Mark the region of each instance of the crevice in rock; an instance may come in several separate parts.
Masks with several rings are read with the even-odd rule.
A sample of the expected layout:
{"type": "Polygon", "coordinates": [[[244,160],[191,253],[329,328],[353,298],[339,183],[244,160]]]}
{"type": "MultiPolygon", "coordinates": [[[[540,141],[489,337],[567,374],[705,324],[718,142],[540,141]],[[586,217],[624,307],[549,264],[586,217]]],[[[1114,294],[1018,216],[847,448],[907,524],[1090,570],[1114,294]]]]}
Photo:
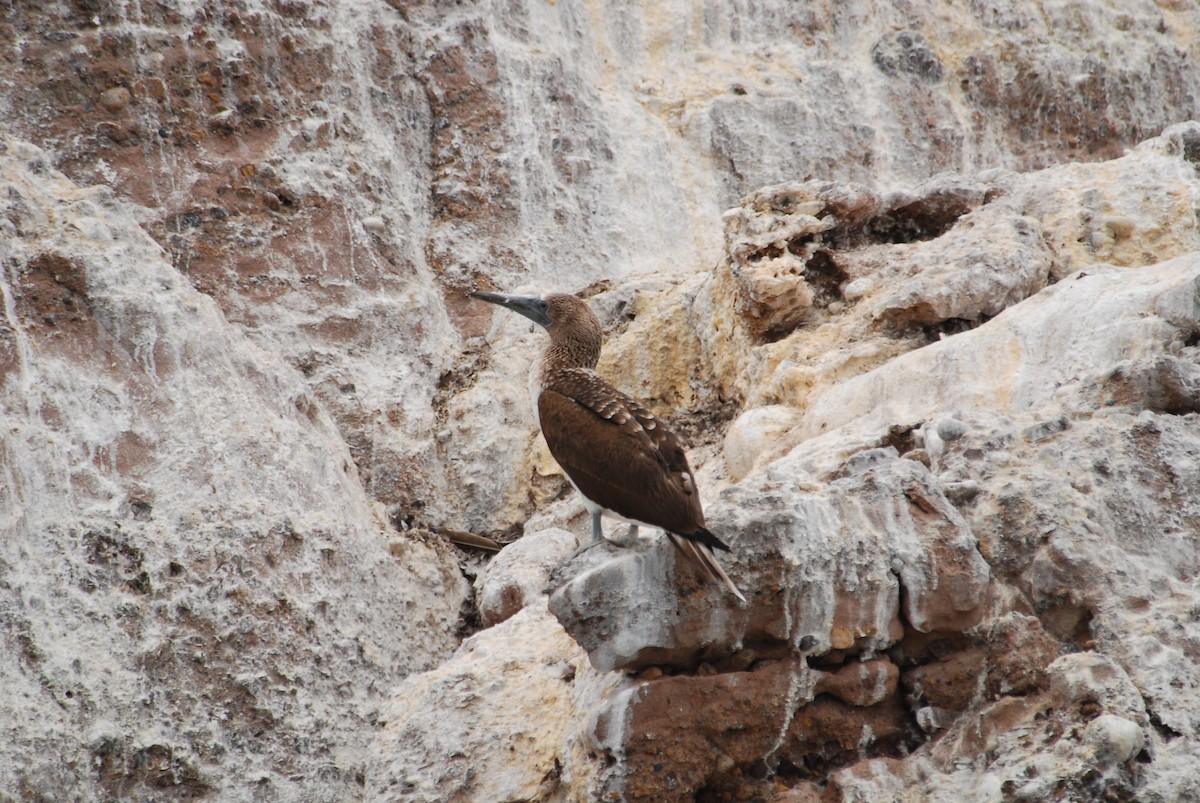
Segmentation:
{"type": "Polygon", "coordinates": [[[1200,165],[1200,132],[1192,128],[1184,130],[1180,136],[1182,148],[1182,156],[1184,160],[1194,164],[1200,165]]]}
{"type": "Polygon", "coordinates": [[[916,303],[910,306],[890,308],[881,313],[875,322],[880,333],[894,339],[916,337],[921,340],[914,347],[933,344],[952,336],[973,330],[992,319],[992,315],[980,314],[978,318],[965,318],[959,317],[941,318],[938,311],[927,303],[916,303]]]}
{"type": "Polygon", "coordinates": [[[468,591],[461,604],[455,634],[459,643],[485,628],[479,608],[474,581],[474,577],[471,572],[466,571],[466,567],[460,564],[460,569],[468,581],[468,591]]]}
{"type": "Polygon", "coordinates": [[[1152,708],[1153,700],[1145,697],[1146,708],[1150,725],[1154,728],[1157,733],[1162,737],[1164,741],[1170,742],[1182,736],[1183,734],[1163,722],[1154,709],[1152,708]]]}
{"type": "Polygon", "coordinates": [[[878,446],[882,448],[890,447],[895,449],[898,454],[903,455],[913,451],[920,447],[916,440],[916,434],[925,423],[924,421],[913,424],[894,424],[890,425],[886,434],[878,446]]]}
{"type": "Polygon", "coordinates": [[[1090,649],[1094,646],[1094,639],[1091,628],[1093,613],[1089,606],[1073,590],[1062,588],[1051,599],[1038,606],[1037,616],[1046,631],[1080,651],[1090,649]]]}
{"type": "MultiPolygon", "coordinates": [[[[777,243],[768,243],[747,256],[747,262],[751,264],[776,259],[785,253],[785,248],[777,243]]],[[[805,250],[804,246],[813,241],[813,235],[806,234],[791,240],[787,243],[786,250],[802,257],[805,250]]]]}
{"type": "Polygon", "coordinates": [[[738,400],[716,397],[709,403],[694,410],[682,411],[668,419],[667,423],[670,427],[691,450],[722,442],[729,425],[742,412],[742,405],[738,400]]]}
{"type": "Polygon", "coordinates": [[[845,271],[837,264],[832,251],[822,248],[816,250],[807,261],[802,276],[813,292],[813,307],[826,308],[832,303],[843,300],[843,296],[840,288],[849,278],[845,271]]]}
{"type": "Polygon", "coordinates": [[[466,346],[454,367],[442,373],[438,379],[435,393],[431,402],[434,411],[437,417],[437,425],[439,430],[445,427],[448,421],[450,401],[456,396],[473,387],[477,381],[480,372],[486,370],[490,362],[491,353],[489,349],[478,346],[466,346]]]}
{"type": "MultiPolygon", "coordinates": [[[[533,468],[530,472],[529,482],[526,488],[526,501],[530,510],[536,510],[540,506],[554,504],[570,496],[574,488],[562,473],[543,475],[533,468]]],[[[523,535],[523,525],[517,524],[503,530],[500,536],[489,532],[488,536],[502,543],[508,543],[523,535]]]]}
{"type": "Polygon", "coordinates": [[[766,345],[779,342],[801,326],[803,322],[789,322],[779,326],[767,328],[762,330],[757,333],[757,342],[761,345],[766,345]]]}
{"type": "Polygon", "coordinates": [[[917,749],[926,739],[903,703],[901,692],[897,691],[874,706],[860,707],[852,706],[826,694],[819,695],[797,713],[783,752],[778,759],[778,767],[788,766],[784,777],[792,776],[793,781],[825,781],[831,773],[864,759],[887,758],[900,758],[917,749]],[[865,733],[870,733],[870,740],[864,740],[865,733]]]}
{"type": "Polygon", "coordinates": [[[985,203],[985,190],[981,185],[950,181],[920,188],[921,196],[908,193],[882,198],[853,185],[815,184],[771,189],[743,199],[741,213],[733,216],[726,232],[730,271],[743,296],[740,310],[752,336],[761,343],[776,342],[813,319],[812,310],[823,310],[844,300],[840,287],[851,277],[840,265],[837,254],[877,244],[897,244],[933,240],[947,233],[960,218],[985,203]]]}
{"type": "Polygon", "coordinates": [[[390,506],[387,510],[388,521],[397,532],[406,532],[423,526],[422,512],[425,506],[425,501],[418,499],[406,501],[390,506]]]}
{"type": "Polygon", "coordinates": [[[892,209],[868,221],[865,226],[863,236],[871,241],[896,244],[928,241],[941,236],[951,229],[959,218],[971,211],[975,205],[969,198],[951,193],[933,193],[892,209]]]}
{"type": "Polygon", "coordinates": [[[928,343],[935,343],[948,337],[969,331],[987,322],[992,316],[983,315],[977,320],[970,320],[962,318],[951,318],[929,324],[919,325],[920,330],[928,343]]]}

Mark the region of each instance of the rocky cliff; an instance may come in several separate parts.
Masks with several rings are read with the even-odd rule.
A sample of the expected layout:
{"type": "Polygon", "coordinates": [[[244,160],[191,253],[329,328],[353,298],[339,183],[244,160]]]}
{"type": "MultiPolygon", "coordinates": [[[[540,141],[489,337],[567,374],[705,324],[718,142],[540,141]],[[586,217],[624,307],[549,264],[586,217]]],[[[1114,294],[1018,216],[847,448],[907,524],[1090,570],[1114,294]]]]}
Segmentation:
{"type": "Polygon", "coordinates": [[[66,0],[0,9],[0,292],[0,725],[0,798],[51,800],[1184,800],[1200,797],[1197,543],[1200,536],[1200,143],[1199,7],[1188,3],[669,3],[141,2],[66,0]],[[528,413],[523,371],[542,334],[465,298],[470,287],[580,291],[602,318],[608,338],[601,371],[673,423],[690,444],[711,527],[734,547],[725,564],[750,601],[744,606],[691,573],[656,535],[621,553],[594,550],[563,566],[587,524],[579,501],[553,465],[528,413]],[[458,531],[488,535],[506,546],[490,560],[444,540],[458,531]]]}

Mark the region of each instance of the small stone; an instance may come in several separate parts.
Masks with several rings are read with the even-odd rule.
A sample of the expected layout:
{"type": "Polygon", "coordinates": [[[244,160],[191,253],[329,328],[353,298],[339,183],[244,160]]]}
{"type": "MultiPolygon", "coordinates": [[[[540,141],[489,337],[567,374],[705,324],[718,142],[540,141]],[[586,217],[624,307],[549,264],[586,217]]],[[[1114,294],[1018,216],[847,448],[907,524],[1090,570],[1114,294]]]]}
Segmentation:
{"type": "Polygon", "coordinates": [[[1144,745],[1144,735],[1141,728],[1131,720],[1111,714],[1104,714],[1091,721],[1084,730],[1083,741],[1093,748],[1096,760],[1103,765],[1119,764],[1131,759],[1139,753],[1144,745]]]}
{"type": "Polygon", "coordinates": [[[927,706],[919,709],[916,713],[917,722],[920,728],[928,733],[938,730],[943,729],[953,722],[954,718],[953,714],[932,706],[927,706]]]}
{"type": "Polygon", "coordinates": [[[576,539],[572,533],[559,529],[550,529],[527,534],[501,550],[480,573],[475,582],[476,597],[481,619],[485,626],[492,626],[509,618],[543,595],[551,570],[565,559],[575,547],[576,539]]]}
{"type": "Polygon", "coordinates": [[[108,111],[115,114],[120,112],[127,108],[131,99],[131,94],[127,88],[118,86],[103,91],[99,97],[99,104],[108,111]]]}
{"type": "Polygon", "coordinates": [[[1113,237],[1109,232],[1102,230],[1097,230],[1088,235],[1088,244],[1093,251],[1102,249],[1112,241],[1113,237]]]}
{"type": "Polygon", "coordinates": [[[1026,441],[1032,443],[1036,443],[1047,439],[1057,434],[1066,430],[1069,426],[1069,420],[1063,416],[1059,418],[1037,424],[1024,430],[1023,436],[1026,441]]]}
{"type": "Polygon", "coordinates": [[[842,291],[843,298],[848,301],[854,301],[866,295],[872,288],[874,283],[869,278],[861,278],[852,281],[846,284],[842,291]]]}
{"type": "Polygon", "coordinates": [[[103,121],[97,127],[97,133],[101,136],[105,137],[114,143],[120,145],[127,144],[131,138],[131,133],[125,126],[108,121],[103,121]]]}
{"type": "Polygon", "coordinates": [[[944,418],[938,421],[936,430],[937,434],[946,442],[952,442],[962,438],[966,431],[966,425],[962,422],[954,418],[944,418]]]}
{"type": "Polygon", "coordinates": [[[387,224],[383,217],[378,215],[365,217],[362,221],[363,228],[367,231],[376,234],[383,234],[387,229],[387,224]]]}
{"type": "Polygon", "coordinates": [[[154,100],[159,100],[164,99],[167,93],[166,85],[160,78],[148,78],[139,82],[135,88],[138,95],[150,98],[154,100]]]}
{"type": "Polygon", "coordinates": [[[839,626],[832,628],[830,637],[831,645],[834,649],[846,649],[852,646],[854,642],[854,638],[853,634],[848,628],[839,626]]]}
{"type": "Polygon", "coordinates": [[[944,483],[942,487],[946,496],[951,502],[958,503],[968,502],[976,497],[979,492],[979,483],[973,480],[964,480],[964,481],[944,483]]]}
{"type": "Polygon", "coordinates": [[[907,452],[901,456],[902,459],[909,460],[923,464],[928,468],[932,466],[932,457],[926,449],[915,449],[907,452]]]}
{"type": "Polygon", "coordinates": [[[824,693],[832,695],[848,705],[863,707],[877,704],[896,691],[899,678],[899,669],[887,658],[879,658],[867,661],[849,663],[833,673],[823,673],[816,687],[817,693],[824,693]]]}

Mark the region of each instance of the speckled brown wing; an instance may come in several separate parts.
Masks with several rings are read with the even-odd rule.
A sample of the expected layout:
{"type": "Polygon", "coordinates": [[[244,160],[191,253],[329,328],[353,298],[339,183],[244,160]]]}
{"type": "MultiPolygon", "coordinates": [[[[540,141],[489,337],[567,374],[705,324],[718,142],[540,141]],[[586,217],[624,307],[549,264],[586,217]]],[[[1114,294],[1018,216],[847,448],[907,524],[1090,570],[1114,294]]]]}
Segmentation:
{"type": "Polygon", "coordinates": [[[552,454],[583,495],[598,505],[629,519],[684,535],[704,533],[704,517],[690,466],[676,436],[644,406],[611,386],[592,371],[585,369],[567,369],[550,372],[538,401],[541,426],[552,454]]]}

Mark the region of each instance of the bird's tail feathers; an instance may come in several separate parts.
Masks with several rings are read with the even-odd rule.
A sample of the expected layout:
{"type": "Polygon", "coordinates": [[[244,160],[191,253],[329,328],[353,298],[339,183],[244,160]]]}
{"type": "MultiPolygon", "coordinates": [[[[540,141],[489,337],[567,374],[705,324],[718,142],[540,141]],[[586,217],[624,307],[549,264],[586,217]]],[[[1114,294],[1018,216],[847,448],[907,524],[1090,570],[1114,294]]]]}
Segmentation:
{"type": "Polygon", "coordinates": [[[701,527],[686,537],[704,544],[711,548],[715,548],[727,552],[731,551],[729,546],[727,545],[714,534],[705,528],[701,527]]]}
{"type": "MultiPolygon", "coordinates": [[[[698,566],[713,580],[722,583],[743,603],[746,599],[716,559],[710,546],[705,542],[668,532],[668,536],[676,547],[698,566]]],[[[703,530],[723,547],[728,550],[716,537],[703,530]]]]}

